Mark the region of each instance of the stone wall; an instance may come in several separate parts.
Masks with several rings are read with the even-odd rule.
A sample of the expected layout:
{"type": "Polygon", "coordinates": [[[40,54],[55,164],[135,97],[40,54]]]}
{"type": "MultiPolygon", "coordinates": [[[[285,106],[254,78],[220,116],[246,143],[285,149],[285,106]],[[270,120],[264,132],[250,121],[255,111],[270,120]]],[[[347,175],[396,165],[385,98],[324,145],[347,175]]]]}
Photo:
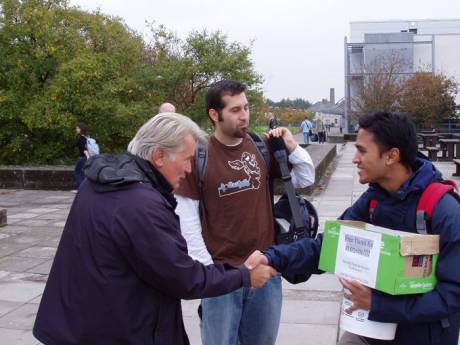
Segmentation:
{"type": "MultiPolygon", "coordinates": [[[[24,167],[18,166],[0,166],[0,188],[11,189],[29,189],[52,190],[67,190],[76,189],[73,174],[73,167],[69,166],[24,167]]],[[[336,155],[336,145],[326,143],[321,145],[301,145],[309,152],[315,166],[316,176],[316,181],[319,181],[330,163],[336,155]]],[[[281,181],[275,181],[275,194],[283,194],[284,188],[281,181]]],[[[310,194],[317,182],[314,186],[298,190],[300,194],[310,194]]]]}
{"type": "Polygon", "coordinates": [[[327,135],[327,142],[330,143],[335,143],[333,144],[340,143],[344,143],[344,135],[342,134],[331,134],[327,135]]]}
{"type": "Polygon", "coordinates": [[[357,133],[348,133],[344,134],[344,140],[347,141],[356,141],[357,133]]]}
{"type": "Polygon", "coordinates": [[[73,167],[67,166],[26,167],[16,166],[0,166],[0,188],[23,189],[59,190],[68,190],[75,189],[75,183],[73,173],[73,167]]]}
{"type": "MultiPolygon", "coordinates": [[[[320,145],[307,145],[306,149],[309,153],[313,161],[315,168],[315,182],[313,185],[306,188],[296,189],[296,192],[300,194],[305,195],[311,194],[316,186],[319,182],[322,177],[325,173],[329,165],[334,159],[337,153],[336,144],[329,144],[325,143],[320,145]]],[[[279,195],[284,193],[284,188],[282,180],[275,180],[274,189],[275,195],[279,195]]],[[[305,147],[305,145],[303,144],[300,146],[305,147]]]]}

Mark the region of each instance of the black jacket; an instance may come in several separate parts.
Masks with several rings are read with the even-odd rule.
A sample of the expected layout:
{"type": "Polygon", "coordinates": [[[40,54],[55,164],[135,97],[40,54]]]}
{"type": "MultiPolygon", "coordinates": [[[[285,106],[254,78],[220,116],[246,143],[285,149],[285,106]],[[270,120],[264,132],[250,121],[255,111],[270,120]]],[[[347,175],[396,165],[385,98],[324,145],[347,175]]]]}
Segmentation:
{"type": "Polygon", "coordinates": [[[34,335],[46,345],[94,344],[127,345],[189,344],[184,328],[180,300],[216,296],[249,285],[249,274],[246,268],[220,264],[205,266],[187,256],[186,242],[181,235],[178,217],[174,214],[175,202],[169,183],[148,162],[128,154],[118,156],[100,155],[90,159],[85,168],[87,180],[82,184],[70,211],[39,308],[33,331],[34,335]]]}
{"type": "Polygon", "coordinates": [[[81,134],[77,137],[76,145],[79,151],[79,156],[82,157],[86,157],[86,155],[84,153],[85,150],[87,150],[87,140],[85,136],[81,134]]]}

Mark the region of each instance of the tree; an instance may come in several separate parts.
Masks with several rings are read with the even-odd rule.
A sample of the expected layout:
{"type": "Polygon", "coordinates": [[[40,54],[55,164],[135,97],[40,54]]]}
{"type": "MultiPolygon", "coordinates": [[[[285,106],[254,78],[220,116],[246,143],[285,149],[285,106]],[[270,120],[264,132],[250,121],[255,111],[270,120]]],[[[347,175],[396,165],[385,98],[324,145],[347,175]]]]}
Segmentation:
{"type": "Polygon", "coordinates": [[[218,31],[211,33],[205,30],[192,32],[183,40],[179,39],[176,35],[163,26],[152,23],[150,27],[152,35],[152,39],[149,46],[155,57],[152,61],[153,67],[161,77],[165,98],[175,104],[182,111],[188,115],[194,120],[204,125],[208,123],[208,117],[205,111],[204,102],[205,91],[211,84],[219,80],[226,79],[238,80],[245,83],[249,87],[248,98],[253,105],[253,112],[257,114],[262,98],[262,93],[259,88],[263,78],[255,72],[253,64],[250,58],[251,46],[245,46],[237,42],[228,42],[227,36],[218,31]]]}
{"type": "Polygon", "coordinates": [[[442,74],[435,74],[424,72],[417,72],[405,81],[401,99],[401,110],[409,114],[419,128],[435,128],[440,124],[442,120],[449,118],[455,115],[455,99],[458,89],[458,83],[452,78],[448,78],[442,74]]]}
{"type": "Polygon", "coordinates": [[[283,126],[286,126],[299,123],[303,121],[306,117],[312,120],[314,116],[313,113],[302,109],[292,108],[271,107],[268,111],[273,115],[280,120],[283,126]]]}
{"type": "Polygon", "coordinates": [[[117,152],[125,149],[128,139],[152,111],[152,105],[158,102],[151,90],[154,86],[152,81],[144,77],[146,67],[141,60],[144,44],[140,36],[127,28],[121,20],[97,13],[91,14],[68,7],[67,1],[53,0],[25,0],[21,1],[3,0],[0,21],[0,125],[2,129],[0,136],[0,161],[7,164],[30,163],[66,163],[74,158],[74,127],[77,122],[85,121],[105,151],[117,152]]]}
{"type": "Polygon", "coordinates": [[[254,70],[253,64],[249,57],[251,48],[235,42],[228,42],[227,37],[219,32],[192,32],[184,41],[162,26],[152,26],[153,40],[147,44],[141,35],[127,27],[121,19],[96,12],[88,13],[69,6],[67,0],[3,0],[0,4],[0,132],[0,164],[59,164],[72,162],[76,154],[74,144],[74,126],[81,121],[87,123],[91,135],[96,138],[103,152],[118,152],[126,149],[127,144],[142,123],[157,112],[159,103],[169,100],[176,104],[178,109],[199,122],[208,121],[204,106],[204,96],[206,88],[215,81],[226,78],[244,81],[249,87],[248,96],[253,105],[252,112],[258,114],[262,102],[262,94],[259,88],[262,78],[254,70]]]}
{"type": "Polygon", "coordinates": [[[363,66],[363,76],[361,84],[358,88],[356,96],[352,100],[352,108],[358,115],[380,110],[394,111],[398,109],[401,95],[404,78],[402,74],[407,68],[407,62],[398,53],[393,53],[385,55],[378,56],[369,63],[363,66]]]}
{"type": "Polygon", "coordinates": [[[290,98],[284,99],[284,98],[279,101],[280,102],[275,102],[269,99],[267,99],[267,105],[274,107],[278,107],[287,108],[289,107],[299,109],[308,109],[312,104],[307,100],[300,98],[296,98],[292,100],[290,98]]]}

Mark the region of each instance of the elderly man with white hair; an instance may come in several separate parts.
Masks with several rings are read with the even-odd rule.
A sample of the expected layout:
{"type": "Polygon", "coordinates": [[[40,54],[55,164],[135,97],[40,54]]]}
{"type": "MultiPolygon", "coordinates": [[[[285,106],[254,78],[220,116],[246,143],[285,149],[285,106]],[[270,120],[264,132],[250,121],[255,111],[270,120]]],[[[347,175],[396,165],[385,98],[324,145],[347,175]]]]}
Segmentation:
{"type": "Polygon", "coordinates": [[[188,256],[186,242],[180,233],[179,218],[175,213],[176,201],[171,192],[190,169],[196,142],[204,140],[204,133],[190,118],[174,113],[163,113],[155,116],[142,126],[128,146],[128,153],[117,155],[102,154],[89,159],[85,168],[86,179],[81,185],[68,217],[40,305],[33,331],[36,338],[46,345],[91,345],[164,344],[189,345],[183,322],[180,299],[194,299],[220,295],[246,286],[259,287],[276,273],[268,265],[249,272],[245,265],[235,266],[223,263],[206,266],[188,256]]]}

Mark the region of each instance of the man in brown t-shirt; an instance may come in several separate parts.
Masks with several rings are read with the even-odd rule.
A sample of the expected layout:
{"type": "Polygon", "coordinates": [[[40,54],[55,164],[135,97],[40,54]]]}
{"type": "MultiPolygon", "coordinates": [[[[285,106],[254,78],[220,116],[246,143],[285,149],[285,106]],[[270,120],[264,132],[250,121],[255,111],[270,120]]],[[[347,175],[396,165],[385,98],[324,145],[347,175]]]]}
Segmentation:
{"type": "MultiPolygon", "coordinates": [[[[207,112],[216,129],[208,142],[208,152],[207,165],[204,173],[202,191],[198,189],[198,176],[195,168],[187,177],[176,191],[178,206],[176,210],[180,217],[182,232],[187,241],[189,255],[207,265],[218,260],[239,265],[256,249],[261,249],[273,245],[275,236],[267,174],[271,173],[276,169],[267,170],[263,157],[247,133],[249,122],[249,106],[245,93],[246,87],[238,82],[223,80],[211,86],[206,96],[207,112]],[[201,222],[199,216],[198,207],[201,198],[203,209],[201,222]]],[[[202,339],[204,345],[227,345],[231,344],[250,345],[268,345],[275,344],[279,324],[282,298],[280,276],[273,278],[262,288],[254,290],[244,288],[223,296],[202,300],[202,339]]],[[[275,137],[282,137],[290,154],[289,160],[293,168],[291,173],[293,184],[298,187],[306,187],[314,182],[314,166],[307,152],[298,146],[289,130],[285,128],[276,128],[269,133],[275,137]]],[[[276,164],[272,158],[272,167],[276,164]]]]}

